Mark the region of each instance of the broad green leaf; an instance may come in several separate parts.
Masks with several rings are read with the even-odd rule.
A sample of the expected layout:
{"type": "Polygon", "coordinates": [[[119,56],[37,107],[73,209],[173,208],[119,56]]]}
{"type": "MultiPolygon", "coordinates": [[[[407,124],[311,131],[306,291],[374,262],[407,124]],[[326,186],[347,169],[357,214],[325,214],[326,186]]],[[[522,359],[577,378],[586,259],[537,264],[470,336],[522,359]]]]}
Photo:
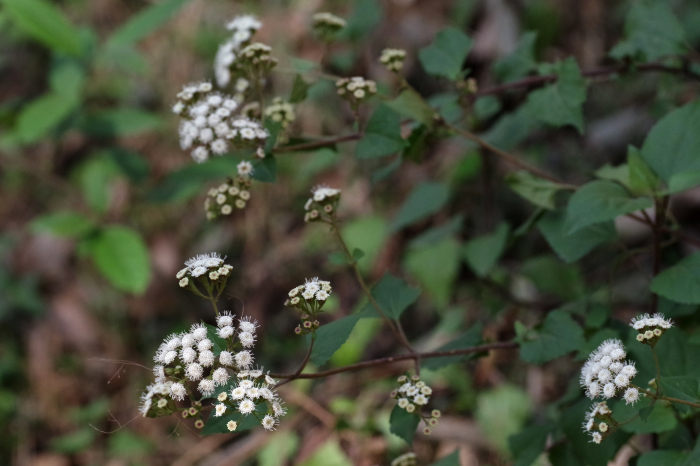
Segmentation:
{"type": "MultiPolygon", "coordinates": [[[[372,295],[386,316],[392,319],[399,319],[401,315],[409,306],[415,302],[421,293],[419,289],[410,286],[403,280],[394,276],[390,273],[386,272],[380,281],[371,290],[372,295]]],[[[363,310],[363,317],[380,317],[372,303],[367,303],[363,310]]]]}
{"type": "Polygon", "coordinates": [[[265,182],[274,183],[276,179],[277,164],[276,159],[273,155],[268,155],[263,159],[256,158],[253,162],[253,172],[251,176],[254,179],[258,181],[265,182]]]}
{"type": "Polygon", "coordinates": [[[386,105],[402,115],[413,119],[421,123],[428,128],[432,128],[434,121],[433,115],[436,113],[415,90],[408,88],[403,91],[396,99],[386,102],[386,105]]]}
{"type": "Polygon", "coordinates": [[[154,451],[155,447],[153,443],[147,438],[137,434],[129,430],[123,429],[109,436],[109,442],[108,453],[111,457],[120,458],[142,458],[154,451]]]}
{"type": "Polygon", "coordinates": [[[132,108],[119,108],[121,109],[103,110],[87,116],[82,122],[80,126],[82,131],[91,136],[110,138],[108,137],[126,136],[156,130],[162,125],[162,118],[156,114],[132,108]]]}
{"type": "Polygon", "coordinates": [[[336,367],[340,367],[360,362],[367,348],[380,332],[384,323],[381,319],[371,318],[363,318],[359,319],[352,332],[345,343],[337,350],[329,360],[332,365],[336,367]]]}
{"type": "Polygon", "coordinates": [[[662,449],[645,453],[640,457],[637,463],[637,466],[695,466],[699,463],[688,463],[687,461],[692,454],[676,450],[663,451],[662,449]]]}
{"type": "Polygon", "coordinates": [[[616,230],[613,221],[597,223],[571,233],[567,233],[565,213],[560,211],[549,211],[543,215],[537,224],[540,231],[557,255],[567,263],[576,262],[600,244],[616,240],[616,230]]]}
{"type": "MultiPolygon", "coordinates": [[[[477,323],[461,336],[451,341],[434,351],[446,351],[470,348],[479,345],[482,341],[483,324],[477,323]]],[[[430,370],[437,370],[450,365],[464,362],[475,358],[479,355],[476,353],[470,354],[432,358],[422,360],[421,366],[430,370]]]]}
{"type": "Polygon", "coordinates": [[[17,123],[17,132],[22,141],[26,143],[33,143],[44,137],[47,133],[55,128],[71,114],[75,109],[79,102],[75,97],[68,94],[48,93],[34,100],[21,110],[17,123]]]}
{"type": "Polygon", "coordinates": [[[202,435],[208,435],[221,433],[228,434],[232,434],[227,427],[228,421],[234,421],[238,424],[234,433],[243,432],[251,429],[257,426],[261,425],[261,420],[267,413],[267,408],[265,403],[261,403],[256,408],[256,412],[244,416],[238,412],[229,414],[227,413],[219,417],[214,416],[214,410],[210,411],[209,417],[201,431],[202,435]]]}
{"type": "Polygon", "coordinates": [[[110,226],[101,231],[91,244],[91,251],[93,259],[98,269],[111,283],[116,289],[136,294],[143,294],[149,284],[151,273],[148,250],[141,236],[130,228],[119,226],[110,226]]]}
{"type": "Polygon", "coordinates": [[[557,358],[575,350],[584,342],[583,337],[583,330],[571,317],[567,312],[559,310],[548,313],[541,329],[537,332],[533,340],[521,343],[520,354],[521,358],[525,361],[532,364],[541,364],[557,358]]]}
{"type": "Polygon", "coordinates": [[[426,246],[437,243],[458,233],[461,231],[464,221],[464,215],[460,214],[453,217],[444,224],[430,229],[422,233],[410,241],[409,246],[412,248],[417,248],[426,246]]]}
{"type": "Polygon", "coordinates": [[[436,462],[431,464],[431,466],[461,466],[459,455],[459,450],[455,450],[454,452],[449,455],[444,457],[436,462]]]}
{"type": "Polygon", "coordinates": [[[497,388],[481,392],[478,396],[475,417],[479,426],[486,437],[500,451],[504,453],[508,451],[508,438],[520,431],[531,412],[531,402],[527,394],[520,388],[507,384],[501,384],[497,388]]]}
{"type": "Polygon", "coordinates": [[[149,200],[156,202],[168,202],[185,201],[199,194],[201,191],[203,183],[215,181],[220,182],[222,177],[234,175],[237,171],[236,165],[240,162],[240,159],[233,157],[217,157],[200,164],[191,163],[180,169],[172,172],[167,176],[165,180],[150,191],[148,195],[149,200]]]}
{"type": "Polygon", "coordinates": [[[428,46],[419,50],[419,58],[424,70],[430,74],[446,78],[450,80],[456,80],[459,76],[461,72],[463,64],[472,46],[473,40],[457,29],[451,27],[442,30],[437,35],[434,41],[428,46]]]}
{"type": "Polygon", "coordinates": [[[55,94],[61,94],[66,97],[71,97],[78,100],[82,91],[85,79],[85,71],[80,64],[73,60],[64,59],[59,61],[52,67],[49,79],[50,87],[55,94]]]}
{"type": "Polygon", "coordinates": [[[407,144],[402,153],[401,157],[397,157],[398,163],[397,169],[403,160],[407,160],[412,161],[418,164],[422,163],[426,149],[426,144],[427,140],[430,135],[430,130],[425,126],[421,124],[413,129],[407,140],[407,144]]]}
{"type": "Polygon", "coordinates": [[[469,266],[479,277],[483,277],[487,276],[505,250],[510,230],[510,226],[506,223],[501,223],[493,233],[476,238],[466,242],[463,248],[463,256],[469,266]]]}
{"type": "Polygon", "coordinates": [[[87,160],[79,169],[79,179],[83,194],[89,206],[95,211],[99,213],[104,213],[109,206],[111,193],[110,187],[110,183],[120,171],[111,158],[96,155],[87,160]]]}
{"type": "Polygon", "coordinates": [[[51,450],[68,455],[76,454],[90,447],[95,440],[96,432],[93,428],[87,426],[68,434],[52,438],[50,441],[50,446],[51,450]]]}
{"type": "Polygon", "coordinates": [[[227,346],[227,342],[223,339],[218,336],[216,326],[204,323],[207,329],[207,338],[212,342],[212,346],[211,350],[215,356],[219,356],[221,352],[225,350],[227,346]]]}
{"type": "Polygon", "coordinates": [[[368,37],[373,30],[381,23],[383,16],[382,2],[378,0],[358,0],[354,2],[354,9],[352,15],[346,20],[347,24],[345,28],[338,32],[335,39],[344,40],[357,41],[368,37]]]}
{"type": "Polygon", "coordinates": [[[654,278],[651,284],[651,291],[675,302],[686,304],[700,304],[700,253],[695,253],[684,258],[671,267],[663,271],[654,278]]]}
{"type": "Polygon", "coordinates": [[[595,171],[595,176],[600,179],[617,182],[629,189],[630,185],[630,171],[628,165],[624,164],[614,167],[609,164],[607,164],[595,171]]]}
{"type": "Polygon", "coordinates": [[[313,453],[313,455],[302,463],[295,463],[299,466],[352,466],[352,461],[348,458],[336,439],[330,439],[313,453]]]}
{"type": "Polygon", "coordinates": [[[502,108],[500,100],[496,97],[492,95],[487,95],[479,98],[474,103],[473,108],[475,117],[479,120],[485,121],[497,114],[502,108]]]}
{"type": "Polygon", "coordinates": [[[56,212],[42,216],[32,221],[31,226],[32,231],[36,233],[47,233],[58,236],[65,237],[80,237],[90,232],[95,228],[95,224],[90,220],[81,214],[75,212],[65,211],[63,212],[56,212]]]}
{"type": "Polygon", "coordinates": [[[416,278],[421,286],[433,299],[438,308],[445,307],[449,302],[453,292],[453,287],[458,271],[460,263],[460,244],[452,238],[446,238],[439,243],[408,251],[404,260],[406,269],[416,278]]]}
{"type": "Polygon", "coordinates": [[[369,272],[379,254],[382,250],[388,236],[389,227],[385,218],[378,216],[365,216],[349,222],[343,225],[342,232],[349,249],[351,250],[360,249],[365,253],[364,257],[358,260],[358,265],[363,272],[369,272]]]}
{"type": "Polygon", "coordinates": [[[673,176],[685,173],[700,171],[700,132],[696,131],[700,124],[700,100],[696,100],[665,115],[650,131],[641,149],[641,156],[649,165],[653,171],[669,184],[673,176]]]}
{"type": "Polygon", "coordinates": [[[586,99],[586,83],[574,58],[571,57],[562,62],[552,65],[552,71],[559,77],[555,82],[530,93],[527,100],[526,105],[530,115],[547,124],[558,127],[570,124],[577,128],[579,132],[583,134],[584,124],[582,106],[586,99]]]}
{"type": "Polygon", "coordinates": [[[292,104],[298,103],[303,101],[306,99],[308,90],[310,86],[303,78],[300,74],[296,74],[289,101],[292,104]]]}
{"type": "Polygon", "coordinates": [[[413,442],[413,439],[421,419],[416,413],[410,413],[396,405],[392,411],[390,417],[390,432],[403,440],[411,446],[413,442]]]}
{"type": "Polygon", "coordinates": [[[393,232],[399,231],[403,228],[423,219],[438,212],[449,201],[449,189],[445,184],[432,182],[423,182],[414,188],[409,195],[407,200],[403,204],[393,222],[391,228],[393,232]]]}
{"type": "Polygon", "coordinates": [[[486,141],[504,150],[511,150],[526,139],[531,133],[542,126],[542,125],[535,117],[531,115],[527,105],[523,105],[516,110],[500,117],[497,121],[483,136],[486,141]]]}
{"type": "MultiPolygon", "coordinates": [[[[656,402],[647,416],[646,421],[639,417],[620,427],[625,432],[638,434],[659,433],[666,432],[674,429],[677,424],[676,414],[669,403],[661,402],[656,402]]],[[[649,407],[652,401],[647,398],[643,398],[633,406],[628,405],[622,400],[615,400],[611,402],[611,409],[613,410],[615,418],[622,421],[633,418],[641,409],[649,407]]]]}
{"type": "Polygon", "coordinates": [[[78,30],[70,23],[62,12],[51,2],[44,0],[1,0],[4,9],[17,25],[21,29],[33,38],[54,50],[68,55],[77,56],[82,52],[81,40],[78,30]]]}
{"type": "Polygon", "coordinates": [[[615,219],[618,216],[652,207],[653,203],[649,198],[632,198],[623,187],[613,182],[607,181],[593,181],[584,185],[575,192],[569,201],[566,213],[566,225],[568,233],[573,233],[590,225],[615,219]]]}
{"type": "MultiPolygon", "coordinates": [[[[630,145],[628,149],[629,184],[631,191],[636,194],[652,194],[658,190],[659,186],[659,178],[647,164],[642,157],[640,150],[630,145]]],[[[696,182],[692,185],[700,184],[700,173],[696,177],[696,182]]],[[[672,185],[673,178],[670,181],[672,185]]]]}
{"type": "Polygon", "coordinates": [[[99,152],[100,156],[104,156],[109,157],[120,170],[126,176],[134,183],[139,183],[145,181],[150,171],[149,164],[144,156],[136,152],[120,147],[112,147],[99,152]]]}
{"type": "Polygon", "coordinates": [[[675,174],[671,176],[668,182],[668,194],[675,194],[695,187],[700,185],[700,171],[690,171],[687,172],[675,174]]]}
{"type": "Polygon", "coordinates": [[[548,436],[552,430],[552,426],[528,426],[521,432],[508,438],[509,447],[515,461],[512,466],[531,466],[544,450],[548,436]]]}
{"type": "Polygon", "coordinates": [[[406,142],[401,135],[401,118],[399,114],[388,106],[382,103],[374,112],[368,121],[363,138],[357,144],[355,150],[355,156],[360,159],[373,158],[386,156],[401,151],[406,146],[406,142]]]}
{"type": "Polygon", "coordinates": [[[645,61],[653,61],[669,55],[681,54],[686,51],[683,27],[674,15],[670,4],[664,0],[637,0],[631,3],[632,7],[626,18],[624,30],[626,38],[612,49],[610,55],[615,58],[620,59],[628,57],[645,61]]]}
{"type": "Polygon", "coordinates": [[[511,54],[496,61],[492,67],[497,77],[504,82],[508,82],[516,80],[525,76],[536,69],[536,63],[534,50],[537,36],[537,32],[527,32],[522,35],[516,48],[511,54]]]}
{"type": "Polygon", "coordinates": [[[665,395],[687,401],[698,403],[700,399],[700,381],[698,378],[683,376],[678,376],[674,377],[663,377],[661,380],[661,386],[665,394],[665,395]]]}
{"type": "Polygon", "coordinates": [[[144,9],[137,14],[131,17],[128,22],[123,25],[108,38],[107,47],[124,47],[133,45],[153,32],[164,24],[180,10],[187,0],[163,0],[144,9]]]}
{"type": "Polygon", "coordinates": [[[361,318],[366,316],[359,314],[353,314],[321,326],[316,330],[316,338],[310,360],[314,365],[319,366],[324,365],[342,345],[346,342],[357,322],[361,318]]]}
{"type": "Polygon", "coordinates": [[[521,171],[508,174],[505,179],[511,189],[528,201],[540,207],[551,210],[556,209],[555,201],[555,197],[558,192],[562,190],[561,185],[535,176],[526,171],[521,171]]]}

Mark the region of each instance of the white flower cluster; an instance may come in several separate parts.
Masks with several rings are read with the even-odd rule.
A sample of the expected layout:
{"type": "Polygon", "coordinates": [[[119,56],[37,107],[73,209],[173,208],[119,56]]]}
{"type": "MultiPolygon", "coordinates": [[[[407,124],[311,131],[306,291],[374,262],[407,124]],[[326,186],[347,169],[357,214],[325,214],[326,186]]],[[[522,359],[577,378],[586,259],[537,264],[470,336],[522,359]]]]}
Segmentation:
{"type": "Polygon", "coordinates": [[[313,15],[312,18],[313,30],[318,35],[321,40],[328,41],[332,40],[336,33],[346,26],[346,20],[327,12],[320,12],[313,15]]]}
{"type": "Polygon", "coordinates": [[[169,381],[162,382],[157,382],[146,387],[146,391],[141,394],[141,404],[138,410],[142,413],[143,417],[155,417],[159,415],[170,415],[174,410],[174,406],[167,398],[170,392],[173,382],[169,381]]]}
{"type": "Polygon", "coordinates": [[[415,452],[409,452],[404,454],[403,454],[396,458],[391,462],[391,466],[417,466],[417,460],[415,452]]]}
{"type": "Polygon", "coordinates": [[[284,304],[297,310],[301,313],[302,323],[295,328],[295,334],[302,335],[313,331],[320,325],[316,317],[332,292],[332,288],[329,281],[321,281],[316,277],[310,280],[308,278],[304,284],[293,288],[288,294],[289,297],[284,304]]]}
{"type": "Polygon", "coordinates": [[[665,331],[673,326],[673,322],[664,318],[663,314],[656,313],[652,316],[645,314],[636,318],[633,318],[630,325],[639,332],[636,337],[637,341],[654,346],[665,331]]]}
{"type": "Polygon", "coordinates": [[[256,42],[243,47],[238,53],[235,60],[229,68],[233,74],[244,77],[253,83],[260,82],[270,70],[276,66],[278,60],[271,56],[271,47],[262,43],[256,42]]]}
{"type": "Polygon", "coordinates": [[[362,77],[353,77],[351,78],[343,78],[336,81],[337,94],[349,102],[354,110],[363,102],[373,96],[377,91],[376,83],[371,80],[366,80],[362,77]]]}
{"type": "MultiPolygon", "coordinates": [[[[235,61],[237,52],[243,47],[249,44],[254,34],[262,27],[262,23],[253,16],[248,15],[244,16],[239,16],[235,18],[227,24],[226,28],[232,31],[232,37],[220,45],[215,58],[214,66],[215,76],[219,87],[225,87],[230,83],[232,78],[231,67],[235,61]]],[[[244,85],[239,78],[236,84],[236,91],[240,93],[244,93],[248,86],[246,79],[244,85]]]]}
{"type": "Polygon", "coordinates": [[[398,406],[410,413],[414,412],[416,408],[416,405],[421,406],[426,405],[429,401],[432,394],[432,389],[422,381],[421,381],[419,376],[414,376],[410,379],[404,375],[398,378],[398,382],[403,383],[398,389],[396,393],[392,392],[392,397],[398,398],[398,406]]]}
{"type": "Polygon", "coordinates": [[[638,373],[633,361],[622,361],[626,356],[626,352],[621,341],[616,339],[610,339],[603,342],[589,357],[582,369],[580,381],[582,386],[586,389],[586,394],[591,400],[599,396],[608,399],[614,397],[618,391],[625,390],[623,397],[628,404],[636,402],[640,396],[637,388],[629,387],[631,380],[638,373]]]}
{"type": "Polygon", "coordinates": [[[304,207],[306,211],[305,220],[307,222],[311,221],[324,220],[324,215],[329,216],[334,212],[340,197],[341,191],[337,189],[327,187],[326,185],[321,185],[313,187],[312,191],[312,197],[308,199],[304,207]]]}
{"type": "Polygon", "coordinates": [[[272,103],[272,104],[265,108],[264,114],[273,121],[281,124],[282,128],[287,128],[295,119],[294,106],[288,102],[284,102],[281,98],[275,98],[272,103]]]}
{"type": "Polygon", "coordinates": [[[247,174],[252,173],[252,165],[248,162],[241,162],[239,165],[239,176],[235,179],[229,179],[227,183],[224,183],[217,188],[213,188],[208,192],[208,196],[204,203],[207,219],[212,220],[221,215],[231,215],[234,206],[238,209],[244,209],[250,197],[250,180],[247,174]],[[247,173],[246,175],[240,175],[241,171],[247,173]]]}
{"type": "Polygon", "coordinates": [[[611,433],[616,424],[612,417],[612,410],[608,407],[606,402],[601,402],[593,405],[592,409],[585,416],[586,421],[583,424],[583,431],[590,433],[592,438],[591,442],[598,444],[600,444],[604,438],[611,433]]]}
{"type": "Polygon", "coordinates": [[[191,152],[192,158],[199,163],[206,161],[210,154],[222,155],[228,152],[230,143],[237,147],[261,146],[269,135],[259,122],[248,119],[232,116],[239,105],[232,97],[217,93],[194,93],[187,91],[187,85],[184,91],[178,94],[179,100],[172,110],[183,118],[179,128],[180,144],[183,150],[188,150],[194,148],[191,152]]]}
{"type": "Polygon", "coordinates": [[[405,50],[399,49],[394,49],[388,48],[383,50],[379,60],[389,71],[396,72],[400,71],[403,67],[404,59],[405,61],[406,54],[405,50]]]}
{"type": "Polygon", "coordinates": [[[214,281],[220,280],[222,285],[225,284],[230,271],[233,267],[224,263],[224,259],[218,253],[202,254],[190,259],[185,262],[185,268],[181,270],[176,274],[176,278],[180,280],[179,285],[184,288],[194,284],[191,279],[202,277],[201,279],[206,279],[214,281]]]}

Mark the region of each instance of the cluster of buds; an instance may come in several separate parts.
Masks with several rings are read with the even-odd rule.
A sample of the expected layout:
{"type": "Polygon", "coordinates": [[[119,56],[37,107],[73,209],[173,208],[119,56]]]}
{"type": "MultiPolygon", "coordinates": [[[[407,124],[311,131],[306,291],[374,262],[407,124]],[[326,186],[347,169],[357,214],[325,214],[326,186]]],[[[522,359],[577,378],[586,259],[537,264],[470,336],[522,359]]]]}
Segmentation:
{"type": "Polygon", "coordinates": [[[301,315],[302,323],[294,329],[297,335],[303,335],[314,332],[318,328],[320,324],[316,317],[323,310],[321,309],[332,292],[330,282],[320,280],[316,277],[310,280],[306,279],[305,284],[293,288],[288,294],[289,298],[285,301],[285,305],[297,310],[301,315]]]}
{"type": "Polygon", "coordinates": [[[229,179],[217,188],[213,188],[208,192],[208,196],[204,204],[207,219],[212,220],[217,218],[221,215],[230,215],[234,207],[238,209],[244,209],[250,197],[250,177],[246,175],[240,175],[240,165],[243,164],[252,167],[251,162],[241,162],[239,165],[239,176],[234,179],[229,179]]]}
{"type": "Polygon", "coordinates": [[[173,112],[181,116],[182,120],[179,128],[180,144],[183,150],[188,150],[194,148],[191,153],[194,160],[201,163],[207,160],[210,154],[221,155],[228,152],[231,144],[236,147],[262,146],[269,135],[259,122],[250,120],[246,118],[233,118],[233,112],[237,109],[238,104],[233,97],[211,92],[203,92],[202,89],[211,89],[211,83],[201,83],[197,85],[188,85],[178,95],[179,100],[173,107],[173,112]]]}
{"type": "Polygon", "coordinates": [[[366,80],[362,77],[353,77],[351,78],[343,78],[336,81],[337,94],[350,103],[352,110],[356,111],[360,104],[364,102],[374,95],[377,91],[376,83],[371,80],[366,80]]]}
{"type": "Polygon", "coordinates": [[[282,128],[286,129],[295,119],[294,108],[292,104],[283,101],[281,98],[277,97],[271,102],[273,103],[265,108],[264,115],[273,121],[281,124],[282,128]]]}
{"type": "Polygon", "coordinates": [[[631,326],[640,333],[636,336],[637,341],[654,347],[660,338],[665,332],[669,328],[673,327],[673,323],[670,319],[666,320],[662,314],[657,313],[652,316],[645,314],[632,320],[631,326]]]}
{"type": "Polygon", "coordinates": [[[235,61],[231,64],[230,68],[236,75],[244,77],[254,83],[259,83],[276,65],[278,60],[271,56],[271,47],[261,43],[253,43],[242,48],[238,54],[235,61]]]}
{"type": "Polygon", "coordinates": [[[606,399],[612,398],[620,391],[624,390],[623,397],[628,404],[636,402],[639,398],[639,390],[634,387],[629,387],[631,380],[638,373],[633,361],[622,361],[626,356],[626,352],[621,341],[616,339],[610,339],[603,342],[589,357],[582,369],[580,380],[581,384],[586,390],[587,396],[592,399],[600,396],[606,399]]]}
{"type": "Polygon", "coordinates": [[[306,214],[304,218],[305,222],[322,221],[330,222],[332,220],[340,198],[341,190],[330,188],[324,185],[320,185],[312,188],[312,197],[308,199],[305,205],[306,214]]]}
{"type": "Polygon", "coordinates": [[[405,50],[399,49],[394,49],[388,48],[383,50],[379,60],[389,71],[394,72],[399,72],[403,67],[404,62],[406,55],[405,50]]]}
{"type": "Polygon", "coordinates": [[[185,262],[186,267],[176,274],[180,287],[189,289],[196,294],[201,295],[196,283],[199,282],[205,289],[209,293],[216,291],[217,297],[223,289],[233,266],[224,263],[224,261],[218,253],[207,254],[199,255],[185,262]]]}
{"type": "Polygon", "coordinates": [[[591,442],[599,444],[616,429],[618,424],[612,417],[612,410],[608,407],[606,402],[601,402],[593,405],[590,411],[586,413],[586,420],[583,424],[583,431],[590,433],[592,439],[591,442]]]}
{"type": "Polygon", "coordinates": [[[417,458],[415,452],[410,452],[403,454],[396,458],[391,462],[391,466],[417,466],[417,458]]]}
{"type": "Polygon", "coordinates": [[[336,34],[346,26],[346,20],[327,12],[320,12],[313,15],[312,20],[313,26],[313,30],[319,39],[325,42],[330,42],[334,39],[336,34]]]}
{"type": "Polygon", "coordinates": [[[398,407],[405,410],[409,413],[414,413],[420,417],[426,425],[422,432],[426,435],[430,435],[432,431],[432,427],[435,427],[441,414],[439,410],[433,410],[429,416],[421,413],[420,407],[428,404],[433,389],[424,383],[417,374],[410,377],[403,375],[396,380],[402,384],[398,389],[391,391],[391,397],[397,400],[398,407]]]}
{"type": "MultiPolygon", "coordinates": [[[[215,76],[219,87],[225,87],[232,81],[232,66],[236,60],[236,56],[240,49],[249,45],[254,34],[262,27],[262,23],[253,16],[245,15],[247,16],[239,16],[235,18],[227,24],[226,28],[232,32],[231,38],[221,44],[217,52],[214,63],[215,76]]],[[[240,78],[236,85],[236,91],[243,94],[248,86],[239,91],[240,78]]]]}

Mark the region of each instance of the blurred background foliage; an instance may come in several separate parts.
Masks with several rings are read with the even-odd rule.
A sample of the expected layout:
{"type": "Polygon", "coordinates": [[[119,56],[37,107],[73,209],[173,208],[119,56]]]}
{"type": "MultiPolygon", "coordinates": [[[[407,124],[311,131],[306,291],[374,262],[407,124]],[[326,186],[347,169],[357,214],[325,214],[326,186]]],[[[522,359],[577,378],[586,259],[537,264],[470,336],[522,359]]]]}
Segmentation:
{"type": "MultiPolygon", "coordinates": [[[[303,224],[303,204],[312,185],[323,182],[343,190],[343,231],[351,247],[365,251],[359,267],[374,282],[388,269],[424,290],[403,319],[408,334],[422,351],[436,348],[481,322],[485,339],[512,339],[516,320],[527,329],[544,320],[545,313],[570,302],[586,331],[575,338],[582,351],[625,331],[610,318],[626,318],[647,308],[648,286],[638,267],[648,267],[649,255],[614,262],[610,257],[648,241],[648,230],[625,219],[616,222],[617,236],[577,263],[582,255],[548,235],[546,225],[532,228],[538,211],[512,191],[502,178],[513,170],[459,139],[424,138],[393,157],[355,159],[353,143],[304,153],[278,154],[272,183],[257,182],[249,208],[219,222],[204,221],[203,194],[233,172],[239,158],[226,156],[198,166],[178,147],[175,116],[168,110],[183,83],[212,77],[211,65],[219,43],[226,37],[223,21],[243,12],[257,14],[265,24],[258,36],[281,62],[267,86],[271,95],[291,96],[297,73],[312,75],[323,48],[309,33],[310,16],[316,11],[331,11],[348,19],[348,26],[329,51],[326,68],[335,75],[375,78],[383,95],[393,95],[396,83],[376,60],[385,46],[407,49],[404,75],[449,122],[465,119],[488,140],[577,185],[588,180],[600,166],[624,162],[629,144],[639,147],[653,122],[668,111],[698,96],[697,82],[676,74],[644,73],[592,79],[581,120],[557,130],[532,115],[523,91],[480,97],[467,112],[453,86],[424,72],[417,55],[446,25],[459,29],[474,40],[465,66],[481,88],[517,79],[572,56],[583,71],[642,54],[647,61],[690,50],[689,70],[699,73],[696,48],[700,45],[700,4],[693,1],[668,1],[676,17],[651,16],[668,40],[649,43],[644,30],[650,19],[630,14],[634,1],[574,0],[266,0],[237,2],[192,0],[0,0],[0,462],[6,464],[54,466],[79,465],[301,464],[305,465],[388,464],[406,445],[389,432],[390,391],[404,367],[394,366],[318,380],[293,382],[283,394],[293,410],[277,433],[203,437],[176,419],[144,420],[137,413],[139,391],[150,381],[150,358],[162,337],[201,319],[212,321],[208,307],[179,289],[174,278],[185,258],[210,250],[226,254],[234,268],[226,296],[226,308],[251,315],[263,324],[258,359],[275,372],[292,372],[304,356],[304,343],[293,335],[295,316],[283,307],[286,291],[312,275],[332,280],[335,293],[326,307],[331,321],[364,305],[351,273],[330,256],[337,249],[324,227],[303,224]]],[[[508,438],[532,420],[562,422],[566,432],[578,430],[587,403],[570,405],[579,397],[577,364],[558,359],[544,367],[524,365],[512,350],[464,364],[426,370],[424,378],[436,389],[435,406],[446,413],[431,437],[416,438],[415,449],[425,465],[458,449],[462,464],[511,464],[514,458],[508,438]]],[[[292,135],[341,135],[351,131],[352,113],[335,95],[333,82],[308,78],[308,99],[298,104],[292,135]]],[[[379,320],[361,319],[329,365],[342,365],[391,353],[394,344],[379,337],[379,320]]],[[[692,189],[674,198],[673,214],[689,228],[697,228],[700,192],[692,189]]],[[[693,322],[696,307],[661,302],[670,317],[693,322]]],[[[667,418],[672,433],[660,441],[691,444],[691,432],[667,418]]],[[[610,457],[613,441],[601,448],[610,457]]],[[[542,204],[556,202],[545,193],[542,204]]]]}

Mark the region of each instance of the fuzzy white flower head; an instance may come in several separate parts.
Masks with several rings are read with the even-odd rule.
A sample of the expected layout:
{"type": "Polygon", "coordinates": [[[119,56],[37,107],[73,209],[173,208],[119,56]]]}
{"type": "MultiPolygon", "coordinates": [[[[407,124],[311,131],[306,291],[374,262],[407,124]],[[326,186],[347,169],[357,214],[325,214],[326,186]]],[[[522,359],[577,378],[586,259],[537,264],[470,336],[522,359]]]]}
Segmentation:
{"type": "Polygon", "coordinates": [[[637,388],[631,387],[624,392],[623,398],[626,402],[626,404],[632,404],[636,403],[639,399],[639,392],[637,388]]]}
{"type": "Polygon", "coordinates": [[[230,311],[224,311],[221,315],[217,317],[217,325],[219,328],[227,326],[232,326],[233,324],[233,318],[229,312],[230,311]]]}
{"type": "Polygon", "coordinates": [[[255,333],[256,329],[259,325],[258,325],[257,321],[253,321],[247,316],[239,319],[239,325],[238,327],[241,331],[246,332],[253,334],[255,333]]]}
{"type": "Polygon", "coordinates": [[[580,380],[582,386],[586,389],[586,393],[590,398],[594,398],[602,394],[603,397],[608,398],[615,396],[617,389],[622,389],[629,385],[630,379],[637,373],[632,365],[630,373],[625,372],[625,366],[622,360],[626,355],[625,349],[620,340],[611,339],[603,342],[590,356],[582,368],[580,380]]]}
{"type": "Polygon", "coordinates": [[[209,350],[212,348],[213,344],[208,338],[205,338],[198,342],[197,347],[200,352],[202,351],[209,350]]]}
{"type": "Polygon", "coordinates": [[[262,27],[262,23],[253,15],[242,15],[236,17],[230,21],[226,24],[226,29],[235,31],[248,30],[256,31],[262,27]]]}
{"type": "Polygon", "coordinates": [[[251,367],[254,361],[253,354],[249,351],[245,350],[237,353],[234,358],[237,366],[244,369],[247,369],[251,367]]]}
{"type": "Polygon", "coordinates": [[[231,398],[234,400],[239,400],[244,398],[246,393],[246,389],[242,387],[239,386],[232,389],[231,394],[231,398]]]}
{"type": "Polygon", "coordinates": [[[425,395],[421,394],[419,394],[414,397],[413,402],[418,405],[423,405],[427,404],[428,400],[425,395]]]}
{"type": "Polygon", "coordinates": [[[239,175],[245,177],[252,175],[253,171],[253,167],[251,163],[247,161],[241,161],[237,166],[237,170],[239,175]]]}
{"type": "Polygon", "coordinates": [[[183,401],[187,392],[186,388],[181,383],[177,382],[171,385],[170,390],[170,395],[174,400],[179,401],[183,401]]]}
{"type": "Polygon", "coordinates": [[[217,368],[212,374],[212,379],[216,384],[217,386],[221,386],[226,384],[228,381],[230,377],[228,373],[225,368],[217,368]]]}
{"type": "Polygon", "coordinates": [[[181,335],[181,344],[183,348],[185,348],[193,346],[196,342],[195,338],[189,333],[187,333],[181,335]]]}
{"type": "Polygon", "coordinates": [[[203,372],[203,368],[200,364],[196,363],[191,363],[186,366],[185,374],[188,379],[192,381],[196,381],[202,378],[203,372]]]}
{"type": "Polygon", "coordinates": [[[265,383],[268,385],[272,386],[276,385],[277,381],[269,375],[265,375],[265,383]]]}
{"type": "Polygon", "coordinates": [[[273,417],[269,415],[266,415],[261,422],[262,426],[268,431],[275,430],[275,426],[277,425],[279,421],[273,417]]]}
{"type": "Polygon", "coordinates": [[[252,334],[248,332],[241,332],[237,335],[241,343],[244,348],[251,348],[254,346],[255,342],[255,336],[252,334]]]}
{"type": "Polygon", "coordinates": [[[227,367],[233,366],[234,362],[234,359],[233,354],[227,351],[222,351],[219,356],[219,360],[222,365],[225,366],[229,366],[227,367]]]}
{"type": "Polygon", "coordinates": [[[260,398],[260,391],[258,387],[253,386],[246,391],[246,396],[249,398],[254,400],[260,398]]]}
{"type": "Polygon", "coordinates": [[[207,328],[203,323],[199,323],[191,325],[190,333],[194,339],[198,342],[206,338],[207,336],[207,328]]]}
{"type": "Polygon", "coordinates": [[[327,198],[333,197],[338,195],[342,192],[340,190],[331,188],[325,185],[318,185],[320,186],[315,186],[312,190],[313,197],[313,201],[320,202],[327,198]]]}
{"type": "Polygon", "coordinates": [[[226,405],[222,404],[224,403],[220,403],[215,406],[215,412],[214,416],[217,417],[219,417],[223,415],[226,411],[226,405]]]}
{"type": "Polygon", "coordinates": [[[273,412],[275,416],[280,417],[286,415],[287,412],[283,405],[283,402],[279,401],[273,401],[272,406],[273,412]]]}
{"type": "Polygon", "coordinates": [[[184,364],[190,364],[194,362],[197,356],[197,352],[192,348],[190,347],[186,347],[188,348],[183,348],[180,353],[180,358],[184,364]]]}
{"type": "Polygon", "coordinates": [[[602,436],[600,433],[596,432],[592,434],[592,438],[591,442],[593,443],[600,444],[602,441],[602,436]]]}
{"type": "Polygon", "coordinates": [[[215,389],[215,383],[213,380],[209,379],[202,379],[198,385],[198,391],[203,394],[203,395],[208,396],[214,393],[215,389]]]}
{"type": "Polygon", "coordinates": [[[255,409],[255,403],[252,401],[246,398],[241,401],[238,405],[238,409],[243,415],[252,413],[255,409]]]}
{"type": "Polygon", "coordinates": [[[199,354],[199,363],[204,367],[210,367],[214,364],[215,360],[215,356],[213,352],[209,350],[204,350],[206,351],[201,351],[199,354]]]}
{"type": "Polygon", "coordinates": [[[235,331],[233,327],[231,326],[225,326],[218,329],[217,330],[217,334],[220,338],[225,339],[227,339],[233,335],[235,331]]]}

